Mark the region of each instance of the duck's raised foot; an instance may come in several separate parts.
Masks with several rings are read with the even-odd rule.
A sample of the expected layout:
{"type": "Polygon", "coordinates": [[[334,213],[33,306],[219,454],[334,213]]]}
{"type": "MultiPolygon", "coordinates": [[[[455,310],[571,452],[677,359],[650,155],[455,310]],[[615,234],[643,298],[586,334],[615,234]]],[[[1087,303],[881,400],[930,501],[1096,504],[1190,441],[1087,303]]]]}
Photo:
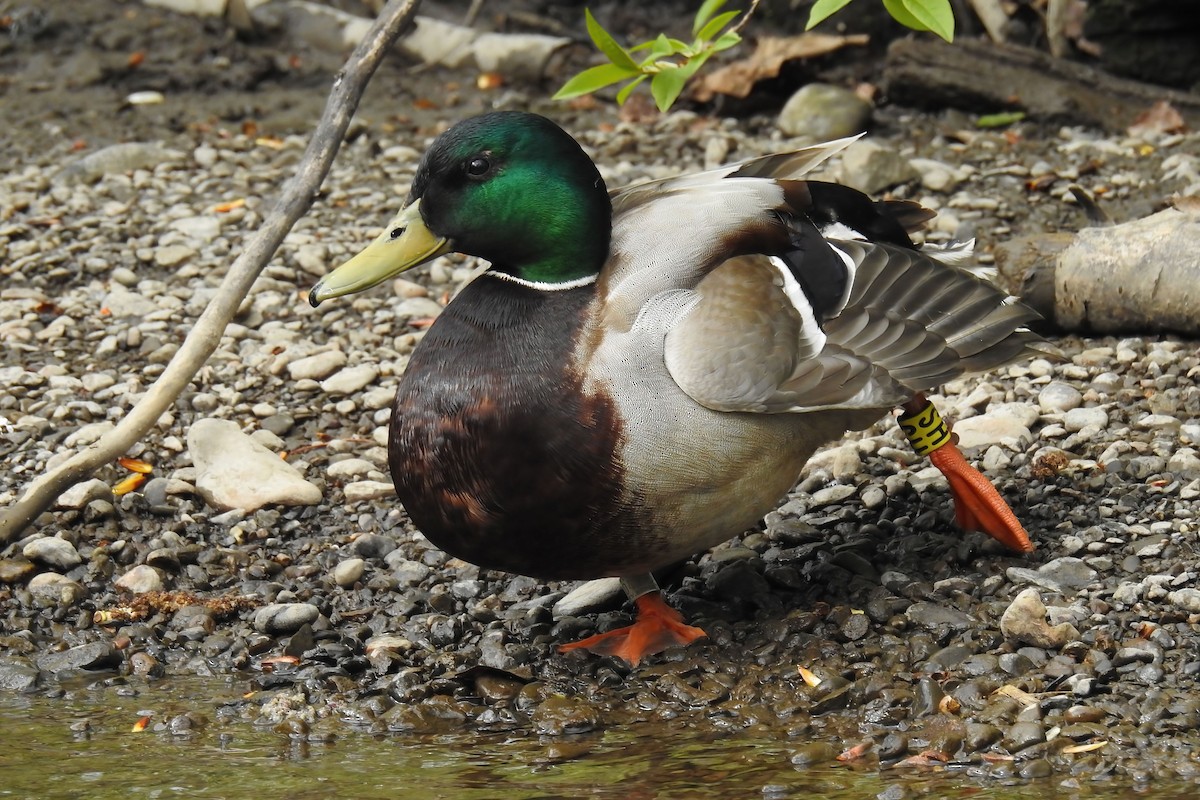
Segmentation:
{"type": "Polygon", "coordinates": [[[928,456],[930,460],[946,477],[954,499],[956,523],[965,530],[980,530],[1014,550],[1023,553],[1031,552],[1035,547],[1015,515],[988,479],[968,462],[957,448],[955,436],[932,404],[919,392],[904,407],[904,413],[898,421],[906,436],[918,454],[928,456]]]}
{"type": "Polygon", "coordinates": [[[965,460],[963,455],[952,442],[929,453],[930,460],[947,478],[954,500],[956,523],[965,530],[979,530],[989,535],[1011,549],[1023,553],[1033,552],[1034,546],[1026,532],[1010,508],[987,478],[965,460]]]}
{"type": "Polygon", "coordinates": [[[655,654],[674,646],[683,646],[707,635],[702,629],[685,624],[680,613],[666,604],[659,592],[652,592],[636,598],[637,618],[633,625],[598,634],[579,641],[559,646],[560,652],[584,649],[602,655],[614,655],[636,666],[643,657],[655,654]]]}

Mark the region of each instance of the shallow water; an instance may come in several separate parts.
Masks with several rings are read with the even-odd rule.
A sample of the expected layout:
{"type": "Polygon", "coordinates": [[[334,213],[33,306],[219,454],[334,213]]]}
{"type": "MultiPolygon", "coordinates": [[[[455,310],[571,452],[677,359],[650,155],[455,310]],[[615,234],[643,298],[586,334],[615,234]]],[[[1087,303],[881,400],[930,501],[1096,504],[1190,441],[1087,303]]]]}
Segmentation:
{"type": "Polygon", "coordinates": [[[170,680],[157,683],[141,694],[117,688],[69,690],[63,697],[0,695],[0,798],[257,798],[444,798],[486,800],[573,798],[822,798],[846,800],[879,796],[949,798],[1115,798],[1120,797],[1193,798],[1196,787],[1160,784],[1142,787],[1096,783],[1074,788],[1061,776],[1036,783],[997,780],[954,769],[919,770],[856,768],[839,765],[797,768],[789,761],[799,743],[642,726],[572,737],[541,737],[523,733],[486,734],[467,732],[436,736],[389,735],[383,738],[344,730],[321,744],[295,740],[286,734],[209,714],[211,709],[241,705],[244,684],[224,681],[170,680]],[[188,736],[166,732],[164,720],[190,709],[210,718],[188,736]],[[133,732],[134,724],[145,715],[152,719],[143,731],[133,732]]]}

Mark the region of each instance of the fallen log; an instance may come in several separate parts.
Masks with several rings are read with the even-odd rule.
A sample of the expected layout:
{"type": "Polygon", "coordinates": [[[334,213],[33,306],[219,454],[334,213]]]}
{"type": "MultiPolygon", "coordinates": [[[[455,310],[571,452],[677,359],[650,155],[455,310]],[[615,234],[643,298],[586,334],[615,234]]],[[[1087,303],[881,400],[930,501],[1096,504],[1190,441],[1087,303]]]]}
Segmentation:
{"type": "Polygon", "coordinates": [[[1096,333],[1143,333],[1171,332],[1193,336],[1200,335],[1200,203],[1180,203],[1177,207],[1119,225],[1085,228],[1077,234],[1048,234],[1020,239],[998,245],[995,251],[998,268],[1010,291],[1014,291],[1062,330],[1096,333]]]}
{"type": "Polygon", "coordinates": [[[1124,132],[1137,116],[1158,101],[1170,102],[1192,129],[1200,127],[1200,95],[1115,77],[1085,64],[1052,57],[1047,53],[1013,45],[999,45],[977,40],[958,39],[951,45],[936,40],[907,38],[894,41],[888,48],[883,84],[891,102],[923,108],[956,108],[988,114],[1006,110],[1022,111],[1032,118],[1042,121],[1089,125],[1111,132],[1124,132]]]}

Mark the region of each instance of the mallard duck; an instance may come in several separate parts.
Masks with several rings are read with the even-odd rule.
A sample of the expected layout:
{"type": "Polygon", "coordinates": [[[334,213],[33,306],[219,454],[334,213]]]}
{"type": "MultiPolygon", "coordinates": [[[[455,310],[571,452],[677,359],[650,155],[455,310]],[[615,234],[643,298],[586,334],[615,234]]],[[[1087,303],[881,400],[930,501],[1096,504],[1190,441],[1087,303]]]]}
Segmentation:
{"type": "Polygon", "coordinates": [[[909,234],[933,215],[911,201],[876,202],[848,187],[800,178],[852,140],[844,140],[609,192],[590,157],[553,121],[530,113],[496,112],[461,121],[439,136],[420,160],[408,198],[377,239],[311,289],[311,304],[359,291],[449,252],[476,255],[491,265],[452,300],[413,351],[395,400],[388,451],[396,492],[415,525],[440,549],[479,566],[554,580],[618,576],[637,609],[635,624],[570,644],[637,662],[644,656],[703,636],[664,601],[651,574],[750,529],[785,496],[817,446],[872,424],[898,405],[911,440],[947,473],[962,526],[982,529],[1019,552],[1033,549],[1028,536],[990,482],[966,463],[924,392],[965,372],[991,369],[1027,356],[1041,339],[1025,327],[1037,313],[982,279],[913,247],[909,234]]]}

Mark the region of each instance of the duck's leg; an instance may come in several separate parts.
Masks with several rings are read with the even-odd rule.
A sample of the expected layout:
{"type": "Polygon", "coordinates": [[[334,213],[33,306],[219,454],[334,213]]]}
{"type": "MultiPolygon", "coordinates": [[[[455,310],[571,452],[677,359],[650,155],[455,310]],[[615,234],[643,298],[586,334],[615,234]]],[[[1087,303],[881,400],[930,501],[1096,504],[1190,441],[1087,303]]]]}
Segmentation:
{"type": "Polygon", "coordinates": [[[933,464],[946,476],[955,502],[956,522],[962,529],[983,531],[1015,551],[1024,553],[1033,551],[1034,547],[1027,534],[1007,504],[986,477],[967,462],[956,446],[955,438],[932,404],[922,393],[918,393],[903,406],[904,413],[898,420],[903,431],[918,454],[928,456],[933,464]]]}
{"type": "Polygon", "coordinates": [[[643,657],[657,653],[674,646],[682,646],[707,635],[702,629],[685,624],[680,613],[666,604],[651,574],[622,578],[622,586],[637,608],[637,617],[633,625],[598,634],[579,641],[559,646],[560,653],[582,648],[603,655],[614,655],[636,666],[643,657]]]}

